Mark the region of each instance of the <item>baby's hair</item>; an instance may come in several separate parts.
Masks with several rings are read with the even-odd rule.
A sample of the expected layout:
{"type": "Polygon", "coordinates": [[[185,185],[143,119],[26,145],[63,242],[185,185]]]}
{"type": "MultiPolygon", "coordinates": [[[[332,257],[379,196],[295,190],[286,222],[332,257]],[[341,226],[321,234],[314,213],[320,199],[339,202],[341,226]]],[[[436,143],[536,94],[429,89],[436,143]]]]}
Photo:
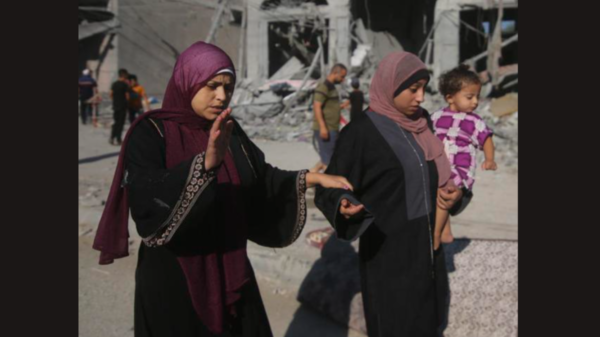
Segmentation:
{"type": "Polygon", "coordinates": [[[457,67],[451,70],[446,72],[440,77],[439,86],[439,91],[444,97],[448,95],[453,95],[457,93],[462,89],[464,85],[473,84],[481,85],[481,81],[478,75],[474,72],[470,70],[469,66],[462,64],[457,67]]]}

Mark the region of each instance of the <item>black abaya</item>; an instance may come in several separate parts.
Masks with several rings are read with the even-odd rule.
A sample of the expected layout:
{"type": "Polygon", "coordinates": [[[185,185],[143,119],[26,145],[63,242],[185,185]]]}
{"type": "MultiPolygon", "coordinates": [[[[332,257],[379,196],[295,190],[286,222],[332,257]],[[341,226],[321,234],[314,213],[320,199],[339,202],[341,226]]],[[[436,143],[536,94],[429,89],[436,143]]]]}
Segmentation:
{"type": "Polygon", "coordinates": [[[435,217],[438,175],[435,162],[426,160],[423,152],[410,132],[402,129],[392,120],[368,110],[343,129],[337,142],[335,151],[326,173],[345,176],[354,187],[353,193],[340,189],[325,189],[317,187],[315,203],[336,230],[338,237],[348,240],[359,239],[359,266],[361,277],[361,284],[368,334],[374,337],[435,337],[442,320],[447,283],[444,259],[442,248],[432,251],[432,235],[435,217]],[[347,221],[339,212],[340,201],[345,197],[356,203],[362,203],[368,211],[347,221]]]}
{"type": "MultiPolygon", "coordinates": [[[[212,250],[220,240],[227,240],[227,234],[219,230],[219,212],[224,209],[224,205],[216,205],[217,184],[213,174],[204,171],[203,165],[196,165],[203,160],[203,153],[183,162],[171,169],[166,168],[164,129],[160,121],[145,119],[132,131],[126,151],[126,183],[131,211],[137,230],[147,244],[143,243],[140,248],[136,273],[135,310],[135,337],[178,336],[184,337],[213,336],[199,319],[192,305],[185,276],[177,260],[179,255],[196,254],[212,250]],[[188,191],[196,193],[189,205],[182,204],[188,191]],[[173,221],[178,209],[186,206],[178,221],[173,221]],[[194,192],[193,186],[199,186],[194,192]]],[[[304,225],[306,217],[305,188],[305,172],[282,171],[266,163],[263,154],[248,138],[236,123],[230,147],[241,181],[245,211],[248,221],[248,238],[259,244],[274,247],[281,247],[291,244],[298,236],[304,225]]],[[[251,279],[242,290],[242,299],[236,302],[238,318],[228,317],[223,336],[232,337],[268,337],[272,335],[268,320],[253,273],[251,279]]]]}

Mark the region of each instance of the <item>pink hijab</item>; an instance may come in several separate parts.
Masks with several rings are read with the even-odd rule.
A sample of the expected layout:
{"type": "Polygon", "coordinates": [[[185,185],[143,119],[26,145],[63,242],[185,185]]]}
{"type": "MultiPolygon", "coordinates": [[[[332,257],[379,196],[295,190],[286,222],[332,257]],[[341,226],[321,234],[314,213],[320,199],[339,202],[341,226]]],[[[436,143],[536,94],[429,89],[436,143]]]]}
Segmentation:
{"type": "Polygon", "coordinates": [[[394,105],[394,94],[396,90],[408,80],[416,73],[421,70],[425,70],[426,66],[416,55],[406,52],[393,52],[384,57],[378,67],[371,84],[370,91],[370,109],[378,114],[386,116],[395,122],[403,129],[412,133],[425,154],[426,160],[434,160],[436,164],[439,178],[438,185],[440,187],[445,185],[450,179],[451,173],[450,164],[444,151],[444,146],[441,140],[434,135],[429,128],[422,108],[413,116],[409,117],[397,110],[394,105]]]}

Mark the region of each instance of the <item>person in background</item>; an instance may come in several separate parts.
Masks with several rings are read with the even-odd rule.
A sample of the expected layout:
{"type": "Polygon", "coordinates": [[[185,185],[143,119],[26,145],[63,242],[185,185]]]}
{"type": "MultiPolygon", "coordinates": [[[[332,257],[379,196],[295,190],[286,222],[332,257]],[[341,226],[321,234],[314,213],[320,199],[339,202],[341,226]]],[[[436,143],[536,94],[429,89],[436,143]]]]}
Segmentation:
{"type": "Polygon", "coordinates": [[[125,120],[128,103],[130,97],[129,90],[128,75],[129,77],[128,71],[124,69],[120,69],[118,73],[120,78],[112,84],[110,95],[113,101],[113,109],[114,111],[113,116],[114,122],[109,143],[113,145],[121,145],[122,140],[121,137],[125,120]]]}
{"type": "Polygon", "coordinates": [[[347,73],[347,68],[342,64],[335,64],[326,79],[317,86],[315,90],[313,107],[314,113],[314,117],[312,129],[314,133],[313,140],[319,154],[321,160],[309,171],[314,172],[318,172],[325,170],[330,161],[339,132],[341,112],[341,105],[339,99],[339,95],[335,85],[343,82],[347,73]]]}
{"type": "Polygon", "coordinates": [[[362,114],[363,110],[364,100],[364,96],[363,92],[359,89],[360,87],[360,83],[358,78],[352,78],[351,82],[351,86],[353,90],[350,94],[349,99],[342,104],[342,108],[346,109],[350,106],[350,122],[356,119],[362,114]]]}
{"type": "Polygon", "coordinates": [[[81,116],[82,124],[87,124],[88,120],[91,115],[92,111],[92,105],[88,101],[93,97],[98,94],[97,83],[92,77],[90,69],[85,69],[82,71],[82,75],[79,79],[78,84],[78,88],[80,104],[80,112],[81,116]]]}
{"type": "Polygon", "coordinates": [[[137,76],[131,73],[128,78],[130,86],[130,97],[128,102],[129,116],[129,120],[132,124],[136,117],[146,111],[150,110],[150,104],[147,97],[144,87],[139,84],[137,76]]]}

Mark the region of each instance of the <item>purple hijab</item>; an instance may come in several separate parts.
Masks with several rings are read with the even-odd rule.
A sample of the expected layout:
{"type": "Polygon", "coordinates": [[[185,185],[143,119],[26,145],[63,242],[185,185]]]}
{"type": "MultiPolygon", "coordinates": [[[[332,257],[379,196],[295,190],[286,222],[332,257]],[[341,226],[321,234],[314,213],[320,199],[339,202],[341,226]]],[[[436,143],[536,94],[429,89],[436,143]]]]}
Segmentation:
{"type": "MultiPolygon", "coordinates": [[[[165,128],[166,156],[166,166],[171,169],[183,161],[188,160],[207,149],[209,132],[212,122],[197,115],[192,109],[191,102],[196,93],[213,77],[223,70],[235,73],[232,61],[224,51],[213,45],[202,42],[197,42],[184,51],[178,59],[166,90],[162,109],[147,112],[136,119],[129,129],[124,139],[109,196],[97,230],[93,248],[101,251],[99,264],[111,264],[115,258],[128,257],[128,226],[129,208],[126,188],[121,187],[125,169],[124,156],[129,136],[134,127],[142,120],[148,117],[161,120],[165,128]]],[[[246,247],[247,241],[247,226],[240,189],[240,179],[230,152],[228,152],[216,174],[217,178],[217,197],[215,204],[219,209],[218,225],[228,236],[224,238],[214,238],[220,243],[215,251],[198,255],[177,257],[186,278],[188,287],[194,308],[200,319],[210,331],[216,334],[222,334],[225,318],[236,315],[234,303],[241,298],[240,291],[242,287],[250,278],[251,272],[247,259],[246,247]]]]}

